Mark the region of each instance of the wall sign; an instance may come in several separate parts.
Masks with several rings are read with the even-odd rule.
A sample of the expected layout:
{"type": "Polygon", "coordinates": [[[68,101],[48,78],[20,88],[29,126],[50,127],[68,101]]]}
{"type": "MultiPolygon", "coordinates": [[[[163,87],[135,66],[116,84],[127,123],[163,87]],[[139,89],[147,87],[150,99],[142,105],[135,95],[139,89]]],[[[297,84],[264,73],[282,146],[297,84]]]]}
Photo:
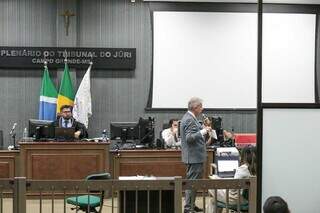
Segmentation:
{"type": "Polygon", "coordinates": [[[18,47],[0,46],[0,68],[39,68],[43,66],[45,60],[47,60],[49,68],[63,68],[65,56],[67,57],[68,63],[71,68],[87,68],[90,61],[92,60],[93,62],[94,69],[102,69],[125,70],[134,70],[136,65],[136,48],[75,48],[53,47],[18,47]]]}

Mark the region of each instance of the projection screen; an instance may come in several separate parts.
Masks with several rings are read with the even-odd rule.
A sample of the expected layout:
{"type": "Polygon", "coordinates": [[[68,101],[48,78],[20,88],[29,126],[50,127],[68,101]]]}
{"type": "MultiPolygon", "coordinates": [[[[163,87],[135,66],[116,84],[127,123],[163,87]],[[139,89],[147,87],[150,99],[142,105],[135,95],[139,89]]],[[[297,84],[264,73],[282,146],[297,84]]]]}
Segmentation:
{"type": "MultiPolygon", "coordinates": [[[[159,11],[153,13],[153,68],[152,91],[152,108],[186,108],[187,102],[192,96],[197,96],[203,99],[206,108],[247,108],[255,109],[257,97],[257,15],[252,13],[204,12],[167,12],[159,11]]],[[[305,14],[264,14],[265,25],[263,38],[264,44],[268,46],[263,51],[263,70],[264,76],[263,89],[264,101],[269,102],[279,102],[278,95],[280,89],[281,98],[288,102],[314,102],[314,73],[315,15],[305,14]],[[288,34],[287,42],[283,43],[288,34]],[[303,75],[304,81],[300,80],[303,75]],[[289,85],[284,87],[283,84],[289,85]]]]}

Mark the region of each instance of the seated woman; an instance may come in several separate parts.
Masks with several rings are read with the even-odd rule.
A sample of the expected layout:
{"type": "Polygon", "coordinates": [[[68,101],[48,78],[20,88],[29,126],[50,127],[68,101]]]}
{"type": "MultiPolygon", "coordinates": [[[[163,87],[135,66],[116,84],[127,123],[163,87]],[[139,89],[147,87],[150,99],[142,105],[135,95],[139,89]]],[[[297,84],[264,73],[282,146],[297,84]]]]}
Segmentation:
{"type": "Polygon", "coordinates": [[[163,130],[161,134],[162,137],[165,143],[165,146],[168,147],[168,148],[181,146],[181,141],[179,137],[178,136],[178,119],[172,118],[174,119],[170,119],[169,124],[169,128],[163,130]]]}
{"type": "MultiPolygon", "coordinates": [[[[255,176],[256,174],[256,148],[251,146],[247,146],[242,149],[241,154],[240,166],[237,169],[234,176],[235,179],[249,178],[251,176],[255,176]]],[[[230,189],[229,192],[229,204],[237,204],[238,196],[238,190],[236,189],[230,189]]],[[[209,190],[209,194],[212,195],[212,196],[208,205],[207,206],[207,212],[212,213],[214,212],[214,198],[215,194],[214,190],[209,190]]],[[[217,190],[217,200],[222,202],[226,202],[226,190],[217,190]]],[[[246,200],[241,196],[240,199],[240,203],[242,203],[246,200]]],[[[241,195],[242,193],[242,189],[240,193],[241,195]]]]}

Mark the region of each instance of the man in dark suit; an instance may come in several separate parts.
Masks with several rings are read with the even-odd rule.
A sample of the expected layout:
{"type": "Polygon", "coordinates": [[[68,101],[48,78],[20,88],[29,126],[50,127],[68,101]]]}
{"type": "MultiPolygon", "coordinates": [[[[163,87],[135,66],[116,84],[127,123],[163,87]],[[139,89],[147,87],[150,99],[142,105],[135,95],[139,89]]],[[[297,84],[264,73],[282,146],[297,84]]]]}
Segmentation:
{"type": "Polygon", "coordinates": [[[77,139],[88,138],[88,133],[86,128],[85,125],[75,120],[72,116],[72,111],[73,107],[69,105],[64,105],[60,107],[60,112],[59,116],[55,122],[54,121],[54,125],[55,127],[70,128],[72,127],[76,129],[75,130],[74,137],[77,139]]]}
{"type": "MultiPolygon", "coordinates": [[[[187,169],[187,173],[186,175],[187,179],[198,179],[202,178],[203,174],[203,163],[205,162],[207,155],[206,150],[206,146],[205,137],[208,133],[208,132],[212,131],[211,127],[202,127],[197,118],[201,114],[203,110],[202,105],[202,100],[196,97],[192,97],[188,103],[188,111],[183,117],[181,121],[180,129],[181,133],[181,142],[182,160],[186,165],[187,169]]],[[[184,213],[200,212],[203,210],[196,206],[195,207],[196,190],[186,190],[185,195],[185,200],[184,213]]]]}

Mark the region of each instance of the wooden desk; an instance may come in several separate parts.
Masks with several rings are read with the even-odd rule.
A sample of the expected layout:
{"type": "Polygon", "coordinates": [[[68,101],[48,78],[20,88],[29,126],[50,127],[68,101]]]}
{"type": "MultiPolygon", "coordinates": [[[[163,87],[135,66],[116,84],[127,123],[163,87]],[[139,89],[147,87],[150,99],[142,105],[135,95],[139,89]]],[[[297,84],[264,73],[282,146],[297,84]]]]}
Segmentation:
{"type": "MultiPolygon", "coordinates": [[[[110,161],[113,168],[113,178],[116,179],[120,176],[150,175],[160,177],[177,176],[181,176],[184,178],[186,173],[186,169],[185,165],[181,162],[181,151],[173,149],[169,149],[165,150],[127,150],[111,151],[111,159],[110,161]]],[[[207,150],[208,154],[207,161],[204,166],[205,168],[204,174],[204,178],[208,178],[210,165],[213,161],[213,150],[207,150]]]]}
{"type": "Polygon", "coordinates": [[[0,150],[0,178],[12,178],[16,176],[20,176],[19,167],[19,151],[17,150],[11,150],[13,151],[7,150],[0,150]]]}
{"type": "Polygon", "coordinates": [[[53,180],[70,179],[83,179],[89,174],[109,171],[109,166],[108,162],[109,156],[109,143],[84,142],[20,142],[20,158],[21,176],[25,176],[28,179],[53,180]]]}

